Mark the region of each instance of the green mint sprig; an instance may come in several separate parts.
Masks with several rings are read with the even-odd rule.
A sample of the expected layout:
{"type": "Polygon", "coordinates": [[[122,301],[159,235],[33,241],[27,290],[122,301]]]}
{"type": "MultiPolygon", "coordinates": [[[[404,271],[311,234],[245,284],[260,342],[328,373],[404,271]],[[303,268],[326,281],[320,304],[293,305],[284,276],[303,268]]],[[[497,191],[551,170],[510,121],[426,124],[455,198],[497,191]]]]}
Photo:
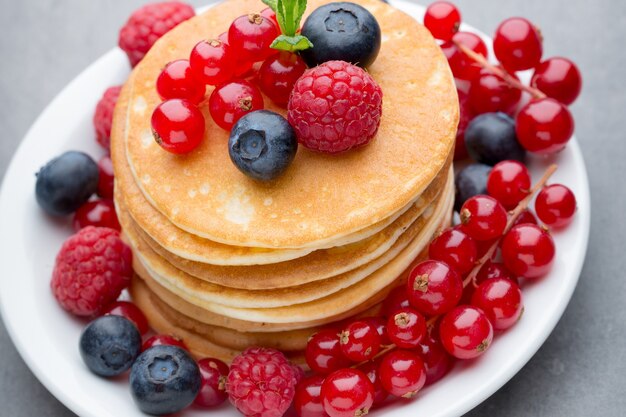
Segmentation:
{"type": "Polygon", "coordinates": [[[313,44],[305,36],[297,34],[302,17],[306,9],[306,0],[261,0],[274,11],[282,34],[277,37],[271,45],[271,48],[291,52],[302,51],[313,47],[313,44]]]}

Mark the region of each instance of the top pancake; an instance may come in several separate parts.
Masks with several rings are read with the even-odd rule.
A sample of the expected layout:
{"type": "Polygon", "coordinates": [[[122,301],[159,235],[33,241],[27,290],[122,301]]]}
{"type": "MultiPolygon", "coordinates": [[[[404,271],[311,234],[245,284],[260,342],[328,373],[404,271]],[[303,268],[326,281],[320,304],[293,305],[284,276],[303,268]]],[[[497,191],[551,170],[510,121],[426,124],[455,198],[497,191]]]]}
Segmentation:
{"type": "MultiPolygon", "coordinates": [[[[336,156],[329,156],[300,148],[292,165],[282,177],[268,184],[259,183],[240,173],[228,158],[228,133],[216,126],[203,108],[207,125],[202,145],[186,156],[176,156],[162,150],[154,141],[150,132],[150,117],[153,109],[160,101],[155,88],[155,81],[162,67],[171,60],[187,57],[194,44],[202,39],[215,37],[227,29],[230,21],[243,14],[260,10],[264,6],[257,0],[229,0],[182,24],[160,39],[134,71],[126,88],[131,88],[126,114],[115,114],[126,122],[118,124],[112,135],[114,141],[121,140],[124,130],[128,133],[126,143],[127,159],[136,181],[147,200],[177,226],[193,234],[228,245],[270,248],[317,248],[383,220],[397,212],[419,196],[441,169],[453,147],[458,117],[458,105],[454,82],[445,58],[427,30],[406,14],[377,0],[355,0],[375,15],[381,27],[383,43],[377,60],[368,70],[383,89],[383,116],[377,137],[368,146],[336,156]]],[[[324,4],[328,0],[310,0],[307,13],[324,4]]],[[[286,113],[265,99],[265,108],[286,113]]]]}

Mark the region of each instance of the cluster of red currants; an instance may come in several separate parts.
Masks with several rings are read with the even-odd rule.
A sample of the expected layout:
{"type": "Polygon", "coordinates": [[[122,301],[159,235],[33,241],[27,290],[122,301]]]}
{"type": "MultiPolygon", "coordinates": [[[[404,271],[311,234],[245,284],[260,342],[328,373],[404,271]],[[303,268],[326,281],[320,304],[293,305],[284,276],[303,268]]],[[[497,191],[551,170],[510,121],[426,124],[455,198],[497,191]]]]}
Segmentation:
{"type": "Polygon", "coordinates": [[[208,109],[213,121],[220,127],[228,131],[246,113],[264,108],[262,92],[278,105],[286,106],[295,82],[305,72],[306,64],[298,54],[271,49],[270,45],[281,33],[275,14],[269,7],[261,12],[240,16],[232,22],[228,30],[214,39],[200,41],[191,51],[189,59],[180,59],[168,63],[157,78],[156,87],[159,96],[164,100],[154,111],[152,117],[152,128],[155,139],[165,150],[177,154],[188,153],[197,147],[203,139],[205,130],[205,120],[200,108],[205,99],[206,86],[215,86],[208,100],[208,109]]]}

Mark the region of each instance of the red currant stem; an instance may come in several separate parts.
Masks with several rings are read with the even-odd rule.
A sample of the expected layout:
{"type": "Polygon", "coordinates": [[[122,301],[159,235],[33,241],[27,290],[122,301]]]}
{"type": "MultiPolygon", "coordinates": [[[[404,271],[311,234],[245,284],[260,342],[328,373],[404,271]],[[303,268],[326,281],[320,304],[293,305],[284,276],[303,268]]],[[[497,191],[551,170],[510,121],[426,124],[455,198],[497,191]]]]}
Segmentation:
{"type": "Polygon", "coordinates": [[[351,368],[357,368],[377,359],[380,357],[393,350],[397,347],[395,344],[388,344],[390,345],[385,345],[378,353],[368,360],[352,365],[351,368]]]}
{"type": "Polygon", "coordinates": [[[492,64],[483,56],[475,52],[471,49],[457,41],[452,42],[466,55],[481,66],[483,68],[495,74],[505,80],[510,85],[528,93],[536,99],[542,99],[547,97],[544,93],[537,89],[524,84],[504,70],[492,64]]]}
{"type": "Polygon", "coordinates": [[[528,194],[509,214],[507,224],[502,234],[491,246],[483,256],[476,263],[474,267],[467,276],[463,282],[463,286],[465,289],[471,282],[476,288],[476,277],[486,262],[492,259],[493,255],[496,251],[502,238],[511,229],[522,212],[527,209],[534,195],[543,188],[548,180],[559,167],[555,164],[551,164],[546,170],[540,179],[530,190],[528,194]]]}

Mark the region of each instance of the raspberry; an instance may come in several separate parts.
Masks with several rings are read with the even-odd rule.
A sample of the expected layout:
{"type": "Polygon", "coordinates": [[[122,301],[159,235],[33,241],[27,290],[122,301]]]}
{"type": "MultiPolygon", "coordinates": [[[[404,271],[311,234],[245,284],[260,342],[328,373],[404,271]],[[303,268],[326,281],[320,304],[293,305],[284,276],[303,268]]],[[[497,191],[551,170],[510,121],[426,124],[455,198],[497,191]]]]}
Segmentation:
{"type": "Polygon", "coordinates": [[[227,380],[227,388],[231,402],[245,417],[281,417],[289,407],[295,394],[295,387],[298,377],[292,366],[281,352],[273,349],[253,347],[243,352],[233,360],[227,380]]]}
{"type": "Polygon", "coordinates": [[[130,62],[133,67],[140,62],[155,42],[162,36],[180,23],[194,16],[195,12],[191,6],[177,1],[169,1],[160,3],[148,4],[134,11],[126,23],[120,31],[118,44],[120,48],[126,52],[130,62]]]}
{"type": "Polygon", "coordinates": [[[110,147],[110,139],[112,122],[114,109],[120,93],[122,86],[115,86],[107,88],[97,105],[94,113],[93,120],[97,142],[108,151],[110,147]]]}
{"type": "Polygon", "coordinates": [[[343,61],[329,61],[305,72],[296,82],[288,104],[288,120],[295,130],[300,143],[309,149],[331,154],[345,151],[368,143],[375,135],[379,127],[382,111],[382,90],[372,77],[362,69],[343,61]]]}
{"type": "Polygon", "coordinates": [[[57,256],[52,276],[51,287],[54,295],[61,306],[66,310],[78,316],[92,316],[101,311],[117,299],[122,290],[127,286],[133,273],[132,266],[132,253],[129,247],[121,240],[118,232],[108,228],[88,226],[64,242],[57,256]]]}

